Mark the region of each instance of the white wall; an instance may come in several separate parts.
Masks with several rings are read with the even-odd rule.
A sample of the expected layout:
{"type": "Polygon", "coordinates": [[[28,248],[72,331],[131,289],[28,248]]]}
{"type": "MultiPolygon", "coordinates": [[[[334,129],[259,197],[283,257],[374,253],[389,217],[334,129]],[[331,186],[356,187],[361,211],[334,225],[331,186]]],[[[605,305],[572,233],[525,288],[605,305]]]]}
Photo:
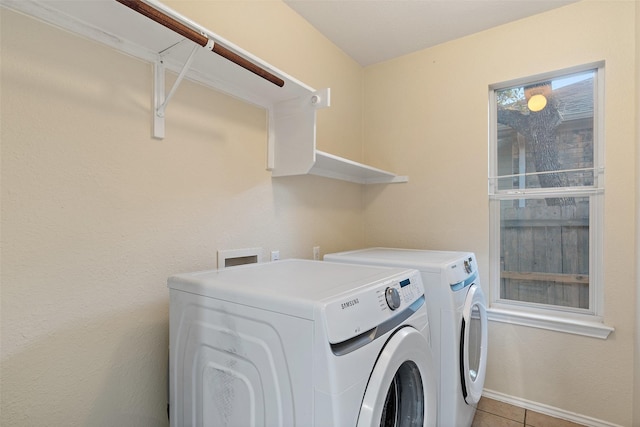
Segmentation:
{"type": "Polygon", "coordinates": [[[635,97],[630,95],[635,87],[636,24],[634,1],[584,1],[457,40],[365,69],[365,159],[377,166],[409,175],[411,182],[402,186],[373,187],[365,189],[367,245],[380,245],[467,250],[475,251],[478,256],[484,290],[489,293],[489,227],[487,187],[488,155],[488,85],[600,60],[606,60],[606,91],[605,110],[606,178],[604,249],[605,297],[605,323],[617,328],[607,341],[493,322],[489,325],[489,360],[486,387],[497,392],[625,426],[632,426],[635,322],[635,266],[638,260],[633,238],[636,226],[635,213],[635,97]]]}
{"type": "MultiPolygon", "coordinates": [[[[168,293],[165,282],[169,274],[215,267],[216,250],[258,246],[281,251],[281,256],[311,258],[314,244],[324,252],[363,242],[361,186],[315,177],[273,179],[266,169],[266,112],[192,83],[183,82],[167,109],[166,138],[160,141],[150,138],[152,78],[151,65],[1,8],[1,178],[2,182],[1,397],[0,425],[12,426],[160,426],[166,424],[166,377],[168,346],[168,293]]],[[[334,87],[334,111],[321,112],[319,147],[361,160],[361,69],[281,2],[182,2],[175,6],[190,10],[188,15],[215,31],[219,25],[228,38],[315,88],[334,87]]]]}

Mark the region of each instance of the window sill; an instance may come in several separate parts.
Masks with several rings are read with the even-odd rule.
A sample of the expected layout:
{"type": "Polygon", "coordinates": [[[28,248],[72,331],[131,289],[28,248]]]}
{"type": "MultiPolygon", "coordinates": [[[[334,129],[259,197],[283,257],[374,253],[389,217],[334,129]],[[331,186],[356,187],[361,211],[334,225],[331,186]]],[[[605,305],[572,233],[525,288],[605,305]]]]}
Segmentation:
{"type": "Polygon", "coordinates": [[[606,339],[615,329],[596,320],[588,320],[572,318],[565,318],[544,314],[525,312],[519,312],[512,310],[500,308],[489,308],[487,311],[488,320],[493,321],[537,328],[567,333],[602,339],[606,339]]]}

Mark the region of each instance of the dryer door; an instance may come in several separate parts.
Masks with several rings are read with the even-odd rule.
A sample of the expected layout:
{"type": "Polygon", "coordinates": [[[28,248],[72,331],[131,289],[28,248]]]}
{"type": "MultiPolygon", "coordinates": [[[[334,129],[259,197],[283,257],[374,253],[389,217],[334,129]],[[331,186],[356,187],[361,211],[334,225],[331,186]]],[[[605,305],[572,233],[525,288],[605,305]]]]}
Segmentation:
{"type": "Polygon", "coordinates": [[[383,349],[375,365],[367,386],[358,420],[357,427],[377,427],[386,426],[409,427],[431,427],[436,425],[437,404],[436,397],[436,386],[430,347],[422,334],[412,327],[404,327],[397,331],[389,340],[383,349]]]}
{"type": "Polygon", "coordinates": [[[484,384],[486,369],[487,345],[487,319],[484,294],[478,285],[472,284],[469,288],[463,310],[460,345],[460,359],[461,379],[463,395],[467,403],[474,405],[480,400],[484,384]]]}

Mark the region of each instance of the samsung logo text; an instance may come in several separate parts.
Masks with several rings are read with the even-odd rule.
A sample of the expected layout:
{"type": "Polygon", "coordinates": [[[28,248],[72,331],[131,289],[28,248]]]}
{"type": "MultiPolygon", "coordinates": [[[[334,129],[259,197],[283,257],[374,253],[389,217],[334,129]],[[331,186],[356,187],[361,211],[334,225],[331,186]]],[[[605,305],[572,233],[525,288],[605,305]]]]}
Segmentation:
{"type": "Polygon", "coordinates": [[[341,304],[341,306],[343,310],[347,308],[349,308],[356,305],[357,304],[359,304],[359,302],[358,298],[356,298],[345,302],[341,304]]]}

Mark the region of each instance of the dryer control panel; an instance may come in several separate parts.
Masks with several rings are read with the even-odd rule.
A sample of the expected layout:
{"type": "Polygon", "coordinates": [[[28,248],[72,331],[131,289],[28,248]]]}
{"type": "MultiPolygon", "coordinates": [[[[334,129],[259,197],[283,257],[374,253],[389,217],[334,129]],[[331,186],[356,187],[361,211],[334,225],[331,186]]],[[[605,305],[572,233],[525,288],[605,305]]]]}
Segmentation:
{"type": "Polygon", "coordinates": [[[459,260],[450,264],[447,268],[447,279],[452,291],[458,291],[465,288],[473,283],[478,283],[478,269],[474,253],[469,253],[459,260]]]}
{"type": "Polygon", "coordinates": [[[424,304],[424,289],[420,274],[417,270],[407,270],[406,274],[398,275],[388,279],[376,282],[343,295],[332,299],[324,306],[324,316],[329,342],[333,344],[339,343],[365,335],[372,339],[381,332],[375,329],[384,329],[385,323],[396,317],[406,319],[421,306],[424,304]]]}

